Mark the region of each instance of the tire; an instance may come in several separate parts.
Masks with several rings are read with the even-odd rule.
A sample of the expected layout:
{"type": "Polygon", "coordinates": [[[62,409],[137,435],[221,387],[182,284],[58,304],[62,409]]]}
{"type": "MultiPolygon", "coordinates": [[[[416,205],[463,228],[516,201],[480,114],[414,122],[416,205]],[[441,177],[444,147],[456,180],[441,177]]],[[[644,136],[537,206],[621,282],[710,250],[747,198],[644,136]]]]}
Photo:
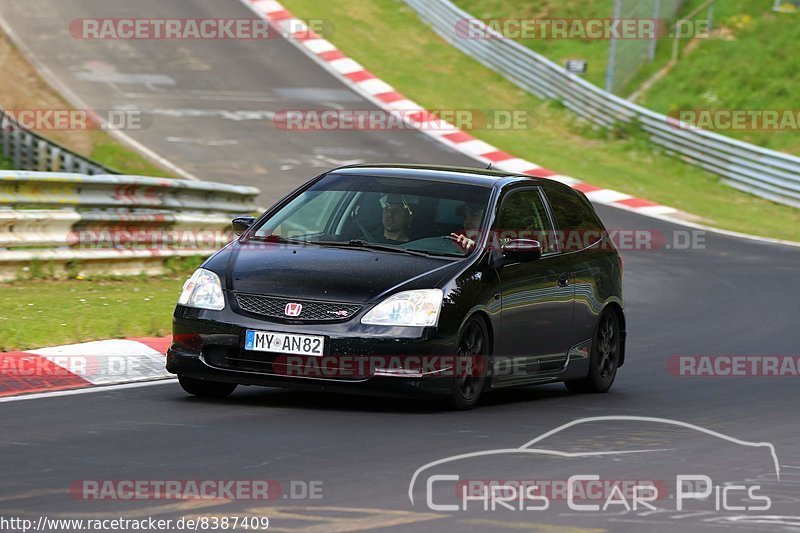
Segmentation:
{"type": "Polygon", "coordinates": [[[569,391],[576,393],[606,393],[611,387],[615,379],[619,363],[621,348],[621,335],[618,315],[612,311],[606,310],[601,315],[596,327],[591,350],[589,374],[585,379],[564,382],[569,391]]]}
{"type": "Polygon", "coordinates": [[[451,409],[460,410],[474,409],[478,402],[487,382],[489,354],[489,338],[487,326],[484,321],[478,318],[471,318],[466,324],[458,342],[458,354],[459,364],[455,370],[453,389],[448,401],[448,405],[451,409]]]}
{"type": "Polygon", "coordinates": [[[237,387],[237,384],[225,383],[201,380],[179,375],[178,379],[183,390],[192,395],[203,398],[220,399],[226,398],[232,394],[237,387]]]}

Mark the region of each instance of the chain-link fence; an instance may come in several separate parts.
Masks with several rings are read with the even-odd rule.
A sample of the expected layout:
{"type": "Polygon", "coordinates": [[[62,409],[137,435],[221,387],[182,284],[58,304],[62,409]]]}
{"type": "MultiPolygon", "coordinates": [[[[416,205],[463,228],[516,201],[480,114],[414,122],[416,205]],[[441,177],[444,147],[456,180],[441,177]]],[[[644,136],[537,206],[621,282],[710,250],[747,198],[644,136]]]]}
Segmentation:
{"type": "Polygon", "coordinates": [[[773,11],[785,13],[796,13],[800,12],[800,0],[775,0],[774,4],[773,11]]]}
{"type": "Polygon", "coordinates": [[[614,12],[613,16],[614,20],[629,19],[655,19],[659,29],[651,39],[641,38],[619,38],[611,40],[609,59],[606,76],[605,87],[608,92],[620,93],[646,63],[653,61],[658,40],[663,38],[662,33],[673,25],[686,0],[614,0],[614,12]]]}

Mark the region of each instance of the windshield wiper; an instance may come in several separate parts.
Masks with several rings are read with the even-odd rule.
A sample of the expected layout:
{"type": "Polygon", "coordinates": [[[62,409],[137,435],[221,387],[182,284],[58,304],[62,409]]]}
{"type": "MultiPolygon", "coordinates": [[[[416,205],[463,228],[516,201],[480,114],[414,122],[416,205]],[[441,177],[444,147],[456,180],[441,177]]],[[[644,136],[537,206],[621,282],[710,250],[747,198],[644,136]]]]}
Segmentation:
{"type": "Polygon", "coordinates": [[[423,257],[441,257],[462,258],[466,256],[455,253],[439,252],[431,252],[406,248],[384,244],[374,243],[360,239],[355,239],[348,241],[319,241],[295,239],[276,236],[273,235],[266,238],[268,242],[283,244],[305,245],[339,247],[344,248],[355,248],[369,250],[375,250],[400,253],[423,257]]]}
{"type": "Polygon", "coordinates": [[[304,239],[290,238],[274,235],[256,238],[270,243],[298,245],[321,246],[336,245],[345,246],[349,243],[329,241],[317,241],[304,239]]]}
{"type": "Polygon", "coordinates": [[[334,241],[309,241],[315,244],[325,246],[331,246],[347,248],[353,248],[369,250],[374,250],[401,253],[422,257],[431,257],[430,254],[420,251],[411,250],[396,246],[369,242],[361,239],[354,239],[346,242],[334,241]]]}
{"type": "Polygon", "coordinates": [[[413,249],[409,249],[409,251],[418,251],[421,253],[425,253],[431,257],[436,257],[459,258],[463,258],[468,256],[461,254],[457,253],[443,252],[438,251],[434,252],[424,252],[420,250],[413,249]]]}
{"type": "Polygon", "coordinates": [[[290,238],[274,235],[269,235],[271,236],[257,238],[261,240],[271,243],[284,244],[309,244],[308,241],[290,238]]]}

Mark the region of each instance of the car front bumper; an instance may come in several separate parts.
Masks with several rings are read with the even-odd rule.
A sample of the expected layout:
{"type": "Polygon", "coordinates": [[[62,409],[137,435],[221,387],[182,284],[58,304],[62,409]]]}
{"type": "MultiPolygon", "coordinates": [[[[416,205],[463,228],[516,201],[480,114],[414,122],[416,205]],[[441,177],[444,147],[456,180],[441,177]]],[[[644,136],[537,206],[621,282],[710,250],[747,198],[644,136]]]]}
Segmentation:
{"type": "Polygon", "coordinates": [[[358,320],[336,323],[312,324],[296,324],[265,321],[238,315],[228,310],[219,312],[198,310],[178,306],[173,321],[173,344],[167,352],[167,370],[172,373],[197,379],[212,381],[303,390],[407,397],[432,398],[449,396],[455,382],[450,364],[456,353],[457,335],[444,335],[436,328],[390,328],[362,325],[358,320]],[[248,351],[243,347],[246,330],[325,336],[325,353],[323,357],[299,356],[248,351]]]}

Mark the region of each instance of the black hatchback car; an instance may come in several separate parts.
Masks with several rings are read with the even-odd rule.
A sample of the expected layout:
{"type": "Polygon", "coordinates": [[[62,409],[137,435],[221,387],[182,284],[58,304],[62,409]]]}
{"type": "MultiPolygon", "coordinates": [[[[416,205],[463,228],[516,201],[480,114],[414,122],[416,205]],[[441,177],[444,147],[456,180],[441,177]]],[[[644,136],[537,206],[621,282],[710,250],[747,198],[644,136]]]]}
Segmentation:
{"type": "Polygon", "coordinates": [[[248,385],[445,399],[456,409],[472,408],[485,390],[562,381],[573,392],[607,392],[625,358],[625,320],[622,296],[622,261],[586,196],[557,181],[492,171],[463,168],[379,165],[342,167],[314,178],[257,218],[239,218],[233,221],[238,238],[205,262],[186,283],[175,311],[173,343],[167,354],[167,366],[188,393],[205,397],[226,397],[239,385],[248,385]]]}

